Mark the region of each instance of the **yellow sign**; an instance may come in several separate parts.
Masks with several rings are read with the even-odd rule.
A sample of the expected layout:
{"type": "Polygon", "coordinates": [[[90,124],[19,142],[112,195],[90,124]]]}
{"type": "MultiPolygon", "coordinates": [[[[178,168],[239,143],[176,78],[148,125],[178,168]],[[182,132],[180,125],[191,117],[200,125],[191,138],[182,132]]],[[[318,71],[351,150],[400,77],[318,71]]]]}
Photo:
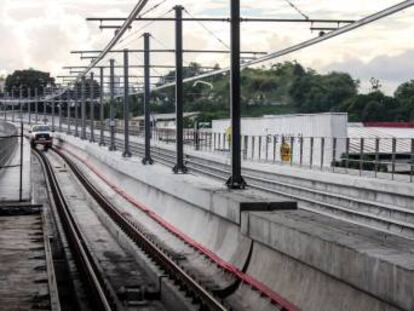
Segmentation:
{"type": "Polygon", "coordinates": [[[229,145],[231,144],[232,138],[232,129],[233,128],[229,127],[226,130],[225,137],[226,135],[226,139],[229,145]]]}
{"type": "Polygon", "coordinates": [[[287,143],[285,142],[281,144],[280,151],[281,160],[284,162],[290,162],[292,156],[291,151],[291,146],[287,143]]]}

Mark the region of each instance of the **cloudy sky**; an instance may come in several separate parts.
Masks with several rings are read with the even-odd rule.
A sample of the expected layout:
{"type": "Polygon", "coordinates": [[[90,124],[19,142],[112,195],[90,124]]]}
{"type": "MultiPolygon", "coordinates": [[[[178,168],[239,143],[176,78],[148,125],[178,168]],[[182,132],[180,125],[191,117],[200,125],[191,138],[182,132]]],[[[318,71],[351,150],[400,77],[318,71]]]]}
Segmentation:
{"type": "MultiPolygon", "coordinates": [[[[88,64],[69,52],[75,49],[99,49],[105,46],[113,34],[111,30],[100,31],[98,23],[85,22],[85,17],[125,17],[136,4],[138,0],[0,0],[0,36],[2,40],[2,48],[0,52],[0,74],[12,73],[16,69],[33,68],[51,72],[55,75],[64,74],[61,66],[88,64]]],[[[339,71],[347,71],[362,82],[361,91],[366,92],[368,88],[368,81],[372,76],[380,79],[385,92],[391,94],[400,83],[414,78],[414,7],[345,35],[279,59],[276,61],[294,60],[322,72],[339,71]]],[[[318,32],[311,32],[308,24],[279,24],[245,23],[242,27],[242,47],[246,50],[275,51],[314,37],[318,32]]],[[[292,0],[292,2],[310,18],[333,18],[358,19],[400,2],[397,0],[349,0],[345,1],[323,0],[292,0]]],[[[185,48],[207,48],[224,49],[229,43],[229,29],[227,24],[217,23],[209,23],[204,25],[220,39],[224,44],[211,35],[199,23],[185,23],[185,48]]],[[[174,31],[172,23],[136,23],[119,44],[117,48],[130,47],[137,48],[142,46],[141,34],[145,31],[151,32],[154,38],[151,45],[155,48],[173,47],[174,39],[174,31]]],[[[147,16],[172,16],[171,9],[174,5],[181,4],[194,16],[225,16],[229,14],[229,0],[167,0],[147,16]]],[[[242,15],[248,17],[269,17],[298,18],[302,17],[284,0],[242,0],[242,15]]],[[[196,61],[208,65],[219,63],[223,66],[228,65],[228,57],[215,55],[187,55],[185,62],[196,61]]],[[[159,64],[173,64],[173,55],[154,55],[152,62],[159,64]]],[[[131,64],[142,64],[142,58],[136,55],[132,57],[131,64]]],[[[149,0],[148,8],[162,0],[149,0]]]]}

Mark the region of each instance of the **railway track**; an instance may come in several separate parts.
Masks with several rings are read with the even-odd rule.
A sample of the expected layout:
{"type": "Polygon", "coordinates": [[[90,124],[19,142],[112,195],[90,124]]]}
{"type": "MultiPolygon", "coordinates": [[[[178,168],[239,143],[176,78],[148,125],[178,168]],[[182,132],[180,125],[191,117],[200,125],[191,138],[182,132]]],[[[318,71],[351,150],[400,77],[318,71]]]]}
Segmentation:
{"type": "Polygon", "coordinates": [[[64,148],[54,150],[63,158],[88,191],[92,192],[100,205],[122,230],[147,254],[160,266],[180,288],[184,288],[186,292],[196,303],[201,304],[200,310],[251,310],[246,308],[246,304],[237,293],[239,285],[244,284],[256,296],[262,301],[263,310],[281,310],[290,311],[299,309],[266,286],[245,273],[250,258],[247,258],[243,268],[239,269],[231,264],[224,261],[210,251],[187,236],[178,229],[147,209],[134,201],[130,196],[113,184],[104,176],[99,174],[94,167],[87,164],[69,150],[64,148]],[[96,176],[100,178],[106,186],[113,190],[115,195],[119,195],[121,199],[113,199],[109,193],[102,195],[102,186],[93,181],[96,176]],[[132,205],[134,210],[142,210],[142,214],[130,213],[124,206],[121,213],[113,204],[119,206],[124,205],[123,200],[132,205]],[[162,234],[158,229],[150,228],[147,220],[142,223],[142,217],[151,219],[159,228],[163,228],[167,234],[162,234]],[[170,243],[171,238],[178,240],[181,246],[170,246],[163,243],[164,239],[170,243]],[[213,275],[221,280],[211,279],[213,275]],[[164,261],[168,261],[166,268],[164,261]],[[136,218],[140,219],[139,224],[136,218]]]}
{"type": "Polygon", "coordinates": [[[46,176],[48,185],[52,194],[53,200],[60,218],[61,223],[63,226],[68,243],[73,254],[79,271],[90,298],[97,310],[121,310],[122,308],[113,290],[106,281],[101,273],[97,263],[82,233],[69,208],[56,177],[52,165],[43,153],[36,150],[35,153],[42,165],[46,176]]]}
{"type": "MultiPolygon", "coordinates": [[[[268,173],[256,171],[252,169],[244,168],[243,175],[250,188],[268,192],[274,194],[298,201],[299,207],[303,209],[374,229],[384,232],[384,237],[388,232],[405,238],[414,239],[414,210],[389,204],[359,198],[299,185],[278,180],[280,175],[275,172],[268,173]]],[[[230,174],[230,166],[222,163],[197,157],[186,154],[186,164],[189,170],[199,174],[208,176],[225,182],[230,174]]],[[[155,161],[168,166],[173,167],[175,163],[175,152],[167,149],[152,146],[152,156],[155,161]]],[[[142,143],[131,142],[131,152],[136,155],[143,156],[144,152],[144,147],[142,143]]],[[[117,139],[116,144],[119,149],[123,148],[123,140],[117,139]]]]}
{"type": "MultiPolygon", "coordinates": [[[[66,162],[68,166],[83,186],[105,212],[122,231],[128,235],[145,255],[149,257],[180,289],[184,291],[187,296],[192,297],[195,309],[204,310],[228,310],[219,299],[201,285],[191,276],[172,258],[161,249],[137,224],[129,219],[121,212],[90,182],[73,162],[60,153],[56,153],[66,162]]],[[[77,266],[83,276],[83,283],[86,285],[88,294],[93,298],[94,310],[127,310],[123,304],[119,301],[116,291],[105,276],[98,262],[90,248],[69,208],[56,177],[52,166],[47,158],[43,153],[36,151],[36,154],[42,162],[46,172],[53,194],[53,198],[58,206],[59,215],[64,225],[65,232],[68,237],[72,251],[75,255],[77,266]]]]}

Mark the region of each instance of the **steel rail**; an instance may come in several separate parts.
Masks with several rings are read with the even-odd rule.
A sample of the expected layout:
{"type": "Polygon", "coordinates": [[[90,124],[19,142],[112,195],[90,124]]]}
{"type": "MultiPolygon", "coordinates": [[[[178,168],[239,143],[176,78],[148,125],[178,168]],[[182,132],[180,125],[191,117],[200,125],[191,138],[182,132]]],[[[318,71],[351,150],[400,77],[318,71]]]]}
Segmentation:
{"type": "Polygon", "coordinates": [[[103,276],[99,274],[99,269],[94,259],[83,238],[81,231],[72,215],[66,202],[53,169],[49,161],[44,154],[34,148],[35,154],[38,158],[46,174],[48,184],[50,188],[54,203],[61,219],[66,236],[73,252],[78,269],[82,271],[81,277],[86,284],[85,284],[92,295],[95,303],[94,309],[107,311],[120,310],[124,309],[117,300],[115,292],[109,287],[103,276]]]}
{"type": "MultiPolygon", "coordinates": [[[[336,30],[321,36],[317,37],[278,51],[268,53],[267,55],[241,64],[241,68],[245,68],[278,58],[300,50],[309,47],[359,28],[376,21],[401,11],[414,5],[414,0],[407,0],[378,12],[363,18],[345,26],[341,27],[336,30]]],[[[212,71],[202,74],[184,79],[183,83],[191,82],[222,74],[227,74],[230,70],[229,66],[226,68],[212,71]]],[[[152,91],[156,91],[175,86],[175,82],[171,82],[158,87],[152,88],[152,91]]],[[[137,92],[130,95],[140,94],[143,92],[137,92]]]]}
{"type": "MultiPolygon", "coordinates": [[[[280,310],[287,311],[300,310],[295,306],[276,293],[259,282],[256,281],[250,277],[239,271],[233,271],[226,263],[218,262],[215,258],[211,258],[209,254],[204,253],[204,251],[200,251],[203,253],[214,262],[224,270],[222,271],[227,271],[231,273],[242,282],[247,284],[253,288],[254,290],[258,290],[264,296],[269,298],[272,304],[280,307],[280,310]]],[[[99,173],[92,168],[88,166],[89,168],[111,187],[113,187],[104,176],[99,175],[99,173]]],[[[113,189],[117,192],[127,200],[129,201],[128,196],[123,196],[126,194],[121,190],[113,189]]],[[[70,154],[79,160],[82,160],[68,150],[65,151],[70,154]]],[[[137,224],[131,222],[135,229],[140,230],[137,224]]],[[[185,243],[189,243],[185,238],[180,237],[185,243]]],[[[165,227],[175,235],[174,231],[171,231],[171,227],[165,227]]],[[[159,222],[158,216],[153,219],[158,222],[159,222]]],[[[133,236],[130,235],[131,239],[136,240],[133,236]]],[[[144,207],[144,212],[148,212],[144,207]]],[[[120,141],[116,141],[117,145],[120,141]]],[[[124,216],[121,212],[120,216],[124,216]]],[[[123,230],[128,234],[128,231],[123,230]]],[[[91,185],[93,188],[94,186],[92,183],[91,185]]],[[[162,227],[164,225],[161,223],[162,227]]],[[[213,308],[212,310],[217,310],[213,308]]],[[[197,249],[197,247],[193,246],[197,249]]]]}
{"type": "Polygon", "coordinates": [[[194,296],[201,300],[202,305],[213,311],[223,311],[228,310],[219,300],[197,282],[182,268],[172,259],[159,248],[152,240],[147,237],[133,221],[129,219],[109,201],[71,160],[60,151],[56,149],[52,149],[66,162],[80,182],[105,211],[113,220],[129,237],[167,272],[170,276],[178,281],[194,296]]]}

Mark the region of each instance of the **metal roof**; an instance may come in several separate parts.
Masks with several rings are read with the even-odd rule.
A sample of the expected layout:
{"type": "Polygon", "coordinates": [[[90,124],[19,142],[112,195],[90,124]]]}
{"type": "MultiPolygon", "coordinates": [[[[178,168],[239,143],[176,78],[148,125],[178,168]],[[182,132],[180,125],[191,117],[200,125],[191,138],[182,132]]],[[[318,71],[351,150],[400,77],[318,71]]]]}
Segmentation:
{"type": "Polygon", "coordinates": [[[361,144],[361,138],[363,138],[364,152],[367,153],[376,151],[376,141],[378,138],[379,144],[378,152],[382,153],[393,153],[393,141],[395,138],[395,153],[410,153],[412,146],[412,140],[414,140],[414,128],[408,128],[374,127],[365,127],[361,124],[348,123],[348,136],[350,139],[350,152],[360,153],[361,144]]]}

